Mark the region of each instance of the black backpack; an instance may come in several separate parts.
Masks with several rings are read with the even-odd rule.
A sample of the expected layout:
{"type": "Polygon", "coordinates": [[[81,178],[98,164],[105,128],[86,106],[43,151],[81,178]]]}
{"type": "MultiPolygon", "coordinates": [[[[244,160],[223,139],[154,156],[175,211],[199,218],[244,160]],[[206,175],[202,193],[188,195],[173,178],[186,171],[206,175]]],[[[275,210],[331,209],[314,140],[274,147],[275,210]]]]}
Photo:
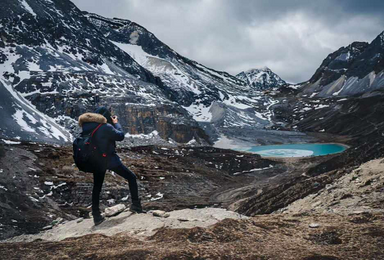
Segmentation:
{"type": "Polygon", "coordinates": [[[105,154],[102,153],[92,139],[95,133],[103,124],[99,124],[94,130],[91,134],[85,134],[81,133],[80,136],[75,139],[73,143],[73,157],[76,165],[80,171],[87,172],[92,172],[103,171],[106,166],[105,154]]]}

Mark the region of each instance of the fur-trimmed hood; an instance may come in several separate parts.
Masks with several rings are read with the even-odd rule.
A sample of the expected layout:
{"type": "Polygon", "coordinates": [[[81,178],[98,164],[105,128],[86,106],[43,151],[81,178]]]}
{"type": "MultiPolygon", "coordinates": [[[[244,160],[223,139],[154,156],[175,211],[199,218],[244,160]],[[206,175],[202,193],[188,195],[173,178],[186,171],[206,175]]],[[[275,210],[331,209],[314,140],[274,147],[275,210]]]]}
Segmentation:
{"type": "Polygon", "coordinates": [[[83,124],[89,122],[101,123],[103,124],[107,123],[107,120],[103,115],[95,113],[83,113],[79,118],[78,122],[80,127],[82,127],[83,124]]]}

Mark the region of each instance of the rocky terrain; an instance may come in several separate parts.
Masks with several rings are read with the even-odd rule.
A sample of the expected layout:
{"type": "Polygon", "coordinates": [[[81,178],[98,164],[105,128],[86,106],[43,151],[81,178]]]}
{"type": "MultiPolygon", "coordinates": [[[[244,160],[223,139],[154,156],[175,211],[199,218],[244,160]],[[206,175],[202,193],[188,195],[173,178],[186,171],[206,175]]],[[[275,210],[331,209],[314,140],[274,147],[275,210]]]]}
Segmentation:
{"type": "Polygon", "coordinates": [[[0,244],[2,255],[10,259],[145,259],[278,259],[323,260],[360,259],[382,259],[384,255],[382,248],[384,244],[383,237],[384,233],[383,216],[374,214],[370,215],[355,214],[345,217],[333,214],[315,215],[269,215],[256,217],[244,220],[227,219],[208,227],[183,228],[171,229],[166,227],[158,229],[154,235],[145,238],[141,238],[123,233],[112,236],[93,234],[75,238],[68,238],[61,241],[45,241],[37,240],[32,243],[25,242],[0,244]]]}
{"type": "Polygon", "coordinates": [[[247,70],[235,76],[209,68],[177,53],[142,26],[126,19],[105,17],[81,11],[68,0],[3,0],[0,16],[0,115],[3,121],[0,127],[0,233],[2,256],[8,259],[294,259],[310,260],[331,259],[384,259],[384,190],[383,167],[384,149],[383,32],[370,43],[355,42],[330,54],[307,82],[295,85],[288,84],[268,68],[247,70]],[[118,151],[123,162],[136,173],[146,214],[132,214],[128,209],[130,202],[127,182],[112,172],[108,172],[103,188],[100,206],[108,211],[113,206],[124,207],[119,215],[110,217],[100,227],[94,227],[90,218],[92,175],[78,171],[73,162],[70,141],[79,131],[76,120],[79,115],[101,105],[111,106],[127,134],[118,151]],[[309,143],[334,142],[348,145],[349,149],[340,154],[302,158],[263,158],[258,155],[224,148],[235,149],[265,144],[309,143]]]}
{"type": "MultiPolygon", "coordinates": [[[[196,227],[205,228],[225,219],[248,219],[248,217],[223,209],[217,208],[204,208],[202,209],[185,209],[166,212],[159,210],[154,210],[144,214],[137,214],[133,213],[128,210],[118,211],[112,216],[106,216],[107,220],[99,226],[95,227],[92,219],[85,219],[81,218],[59,224],[51,229],[35,235],[22,235],[6,240],[7,243],[22,242],[31,242],[36,240],[61,241],[68,238],[80,237],[91,234],[102,234],[110,236],[123,233],[131,235],[138,238],[146,238],[154,235],[161,228],[177,229],[184,228],[192,228],[196,227]]],[[[119,204],[114,207],[107,208],[106,210],[113,209],[123,204],[119,204]]]]}
{"type": "Polygon", "coordinates": [[[364,212],[368,215],[378,212],[384,212],[384,190],[383,159],[376,159],[363,164],[356,169],[344,175],[335,181],[326,185],[323,189],[291,204],[282,211],[289,213],[302,213],[306,212],[347,214],[364,212]]]}
{"type": "MultiPolygon", "coordinates": [[[[212,196],[217,192],[255,182],[259,179],[266,179],[280,174],[287,170],[286,166],[278,162],[262,159],[257,154],[246,154],[234,151],[207,147],[197,148],[185,147],[160,147],[148,146],[119,150],[123,161],[138,175],[140,193],[146,208],[168,210],[212,206],[220,206],[225,200],[212,196]],[[255,178],[253,169],[269,168],[255,178]]],[[[93,175],[79,172],[73,163],[71,147],[62,148],[38,144],[24,143],[15,143],[2,146],[0,169],[2,177],[0,181],[0,225],[2,239],[23,233],[34,233],[55,223],[58,219],[67,220],[83,217],[88,217],[90,210],[93,175]]],[[[117,204],[130,202],[127,182],[113,173],[109,173],[106,178],[101,199],[102,208],[117,204]]],[[[230,196],[226,196],[226,200],[234,200],[230,196]]]]}
{"type": "MultiPolygon", "coordinates": [[[[118,150],[122,159],[138,176],[145,207],[149,210],[164,210],[168,213],[152,217],[153,211],[143,215],[132,214],[127,211],[115,217],[111,217],[99,227],[95,228],[89,218],[92,181],[91,176],[77,171],[71,159],[71,149],[39,144],[15,142],[1,146],[1,172],[4,177],[0,183],[1,213],[0,219],[2,239],[14,237],[6,243],[0,244],[2,251],[10,259],[31,259],[36,257],[46,259],[83,258],[140,259],[204,259],[208,258],[275,259],[378,259],[382,258],[384,199],[382,192],[383,187],[382,159],[369,162],[357,168],[351,165],[338,170],[326,171],[323,165],[333,165],[333,161],[345,154],[299,159],[262,159],[258,155],[206,147],[157,147],[153,146],[125,148],[118,150]],[[236,214],[232,210],[253,217],[249,218],[236,214]],[[25,233],[37,235],[14,236],[25,233]],[[78,247],[79,242],[86,246],[78,247]],[[229,208],[231,212],[219,207],[229,208]],[[325,170],[319,173],[319,168],[325,170]]],[[[129,202],[126,182],[119,177],[108,173],[102,195],[102,208],[129,202]]]]}

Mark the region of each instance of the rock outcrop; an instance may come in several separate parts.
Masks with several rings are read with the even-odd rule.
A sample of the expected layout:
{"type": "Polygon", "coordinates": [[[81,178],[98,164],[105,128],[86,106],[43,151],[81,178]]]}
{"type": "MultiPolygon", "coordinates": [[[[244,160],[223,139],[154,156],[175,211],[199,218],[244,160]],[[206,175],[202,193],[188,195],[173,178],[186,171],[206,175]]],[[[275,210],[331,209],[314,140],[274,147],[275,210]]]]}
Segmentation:
{"type": "Polygon", "coordinates": [[[34,235],[23,235],[7,240],[7,242],[30,242],[38,239],[42,239],[48,241],[58,241],[70,238],[78,237],[91,234],[102,234],[112,236],[121,233],[128,234],[137,237],[146,237],[154,235],[158,229],[165,228],[177,229],[184,228],[207,227],[225,219],[247,219],[247,217],[234,212],[228,211],[224,209],[212,208],[207,208],[203,209],[185,209],[168,212],[169,216],[168,218],[154,216],[151,211],[145,214],[136,214],[129,211],[126,211],[116,216],[108,218],[98,226],[94,226],[92,219],[77,219],[59,225],[50,230],[34,235]]]}
{"type": "Polygon", "coordinates": [[[302,199],[296,201],[283,210],[285,213],[332,213],[343,214],[364,213],[368,214],[377,213],[384,213],[384,170],[383,172],[384,160],[381,158],[362,164],[361,166],[331,183],[327,184],[324,188],[302,199]]]}

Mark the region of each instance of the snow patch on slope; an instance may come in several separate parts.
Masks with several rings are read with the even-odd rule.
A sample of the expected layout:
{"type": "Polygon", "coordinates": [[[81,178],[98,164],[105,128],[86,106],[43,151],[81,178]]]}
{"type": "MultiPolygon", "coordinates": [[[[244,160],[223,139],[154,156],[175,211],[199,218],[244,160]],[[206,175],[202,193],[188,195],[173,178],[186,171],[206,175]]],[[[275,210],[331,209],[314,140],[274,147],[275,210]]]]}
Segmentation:
{"type": "Polygon", "coordinates": [[[26,1],[27,0],[21,0],[20,2],[25,10],[32,14],[32,15],[36,17],[37,15],[26,1]]]}
{"type": "Polygon", "coordinates": [[[182,71],[172,62],[168,60],[155,56],[149,54],[144,51],[141,46],[130,44],[111,41],[115,45],[128,54],[138,63],[145,68],[152,72],[156,76],[160,76],[165,83],[171,82],[169,83],[174,86],[181,89],[185,89],[192,92],[197,95],[201,94],[201,92],[191,78],[182,71]]]}
{"type": "Polygon", "coordinates": [[[241,96],[233,97],[235,96],[230,96],[229,99],[224,100],[223,103],[227,105],[235,107],[241,109],[246,109],[251,107],[243,103],[238,102],[238,100],[247,99],[247,97],[241,96]]]}
{"type": "Polygon", "coordinates": [[[137,45],[129,44],[122,43],[111,41],[112,43],[122,50],[127,53],[137,62],[142,66],[145,67],[146,64],[148,60],[148,57],[151,57],[147,53],[143,51],[142,47],[137,45]]]}
{"type": "Polygon", "coordinates": [[[203,105],[204,104],[193,104],[188,107],[183,106],[183,108],[187,110],[193,117],[193,119],[199,122],[211,122],[212,117],[212,113],[210,111],[212,104],[209,106],[208,107],[203,105]]]}
{"type": "MultiPolygon", "coordinates": [[[[36,133],[36,131],[28,125],[24,118],[26,116],[26,112],[21,110],[17,110],[13,117],[15,120],[20,126],[23,131],[32,132],[36,133]]],[[[32,118],[33,120],[34,121],[30,123],[35,123],[37,122],[32,116],[28,115],[28,117],[31,121],[32,118]]]]}

